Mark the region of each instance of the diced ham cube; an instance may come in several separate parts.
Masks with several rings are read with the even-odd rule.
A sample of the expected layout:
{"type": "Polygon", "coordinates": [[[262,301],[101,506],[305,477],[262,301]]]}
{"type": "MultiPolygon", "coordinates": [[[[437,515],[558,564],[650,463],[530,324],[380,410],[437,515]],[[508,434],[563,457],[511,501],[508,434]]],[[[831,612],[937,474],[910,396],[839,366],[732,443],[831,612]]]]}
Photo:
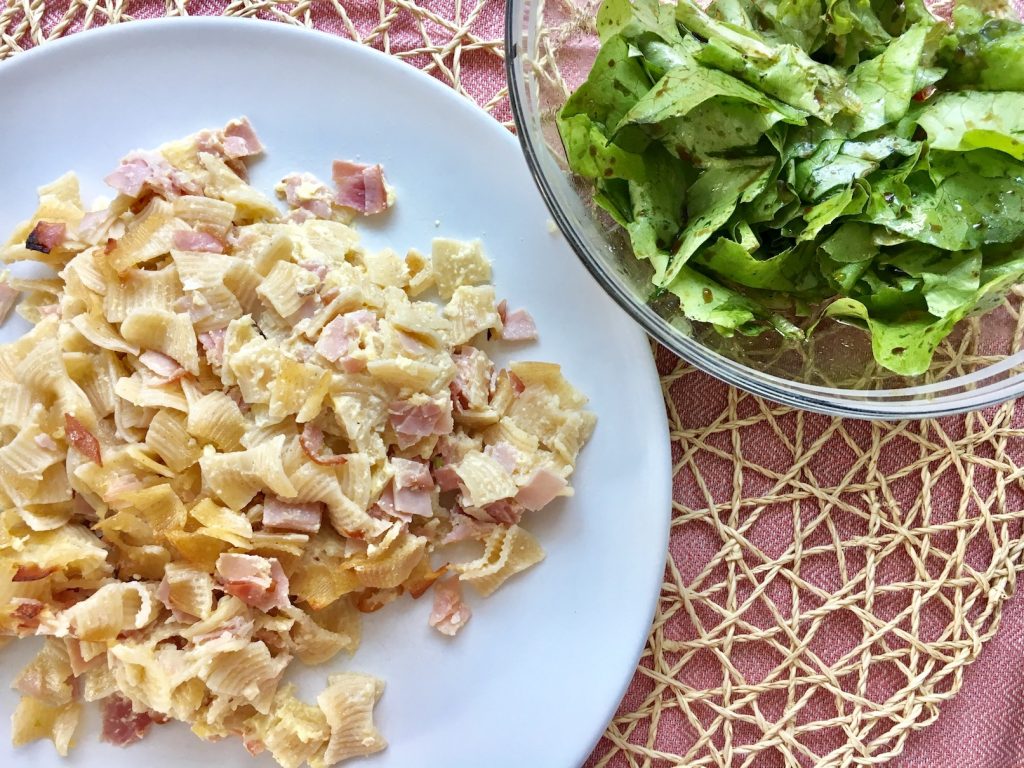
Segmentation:
{"type": "Polygon", "coordinates": [[[148,350],[140,354],[139,361],[159,379],[160,383],[169,383],[180,380],[186,373],[177,361],[159,352],[148,350]]]}
{"type": "Polygon", "coordinates": [[[229,553],[219,555],[216,565],[217,573],[225,591],[237,597],[247,604],[265,612],[275,608],[284,608],[289,605],[288,590],[289,582],[277,558],[267,558],[260,556],[229,553]]]}
{"type": "Polygon", "coordinates": [[[230,159],[242,158],[258,154],[263,151],[263,146],[246,117],[230,120],[223,130],[224,140],[224,153],[230,159]]]}
{"type": "Polygon", "coordinates": [[[518,459],[519,453],[517,449],[506,441],[500,441],[485,448],[484,453],[492,457],[510,474],[514,472],[518,465],[518,459]]]}
{"type": "Polygon", "coordinates": [[[283,500],[275,496],[266,496],[263,505],[263,527],[268,528],[292,531],[302,533],[314,534],[318,532],[321,525],[323,509],[323,503],[296,503],[283,500]]]}
{"type": "Polygon", "coordinates": [[[487,538],[495,528],[495,524],[491,522],[478,520],[473,517],[454,511],[451,518],[452,524],[452,529],[440,543],[447,544],[470,540],[477,540],[481,541],[487,538]]]}
{"type": "Polygon", "coordinates": [[[456,577],[447,577],[434,584],[434,600],[432,610],[429,619],[429,624],[443,634],[453,636],[464,626],[471,616],[471,611],[468,605],[463,602],[460,584],[456,577]]]}
{"type": "Polygon", "coordinates": [[[427,400],[420,403],[413,403],[409,401],[395,401],[389,407],[389,420],[398,437],[400,447],[408,447],[424,437],[432,435],[448,435],[455,428],[450,407],[451,403],[447,400],[447,407],[436,400],[427,400]]]}
{"type": "Polygon", "coordinates": [[[15,306],[20,295],[20,292],[13,288],[5,282],[0,282],[0,324],[5,322],[11,311],[15,306]]]}
{"type": "Polygon", "coordinates": [[[544,507],[560,494],[567,485],[567,481],[559,475],[546,468],[541,467],[532,474],[525,484],[521,486],[515,498],[525,508],[531,510],[538,510],[544,507]]]}
{"type": "Polygon", "coordinates": [[[451,465],[446,465],[434,469],[433,474],[435,480],[438,486],[441,491],[454,491],[460,489],[460,478],[451,465]]]}
{"type": "Polygon", "coordinates": [[[174,167],[158,152],[133,152],[121,160],[119,167],[105,178],[106,183],[121,193],[134,198],[140,197],[145,189],[150,189],[168,198],[184,194],[193,194],[201,192],[197,184],[181,171],[174,167]]]}
{"type": "Polygon", "coordinates": [[[68,441],[75,449],[89,460],[101,466],[102,462],[99,443],[95,436],[85,428],[79,420],[70,414],[65,414],[65,431],[68,441]]]}
{"type": "Polygon", "coordinates": [[[199,334],[198,339],[202,346],[206,354],[207,359],[210,365],[219,367],[223,363],[224,345],[226,333],[226,329],[217,329],[199,334]]]}
{"type": "Polygon", "coordinates": [[[224,253],[224,243],[216,237],[206,232],[198,231],[179,230],[174,233],[172,240],[174,246],[177,250],[200,252],[217,253],[224,253]]]}
{"type": "Polygon", "coordinates": [[[39,221],[28,237],[25,244],[29,250],[49,254],[52,250],[61,246],[66,238],[66,224],[39,221]]]}
{"type": "Polygon", "coordinates": [[[355,210],[364,215],[378,214],[387,209],[390,204],[386,182],[380,165],[367,165],[340,160],[334,162],[332,170],[334,182],[337,188],[335,199],[338,204],[355,210]]]}
{"type": "Polygon", "coordinates": [[[322,465],[339,465],[347,462],[346,456],[342,455],[328,454],[324,452],[324,438],[322,430],[318,427],[311,423],[306,423],[300,436],[300,445],[305,455],[313,462],[322,465]]]}
{"type": "Polygon", "coordinates": [[[120,694],[114,694],[103,701],[103,724],[101,736],[101,740],[117,746],[124,747],[143,739],[151,725],[156,722],[151,714],[147,712],[135,712],[131,701],[120,694]]]}
{"type": "Polygon", "coordinates": [[[377,319],[375,314],[367,310],[358,310],[334,317],[323,329],[315,345],[316,352],[329,361],[334,362],[342,360],[358,349],[363,333],[376,327],[377,319]]]}
{"type": "Polygon", "coordinates": [[[502,330],[500,336],[504,341],[526,341],[537,340],[537,331],[535,323],[531,315],[525,309],[520,309],[509,312],[507,306],[507,301],[503,300],[497,305],[497,310],[502,322],[502,330]]]}

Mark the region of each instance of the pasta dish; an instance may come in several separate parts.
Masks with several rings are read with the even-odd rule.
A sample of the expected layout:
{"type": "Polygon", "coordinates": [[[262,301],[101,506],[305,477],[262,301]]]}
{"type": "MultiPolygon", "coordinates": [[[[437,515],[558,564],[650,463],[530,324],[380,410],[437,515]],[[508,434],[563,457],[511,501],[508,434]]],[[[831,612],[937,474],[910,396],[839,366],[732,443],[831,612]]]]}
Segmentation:
{"type": "Polygon", "coordinates": [[[49,738],[63,756],[72,744],[84,702],[103,703],[103,739],[122,746],[142,738],[153,723],[182,720],[203,740],[238,737],[251,753],[267,751],[283,766],[326,766],[386,747],[371,718],[384,682],[353,671],[333,673],[314,702],[303,701],[282,678],[292,660],[314,666],[359,647],[361,617],[405,595],[431,597],[430,625],[452,636],[471,618],[462,585],[485,597],[545,555],[521,518],[573,492],[568,480],[596,419],[555,363],[518,362],[499,369],[488,352],[491,344],[527,342],[537,334],[530,314],[498,300],[481,243],[435,239],[428,253],[365,250],[351,224],[356,217],[383,214],[396,200],[380,166],[336,161],[331,186],[304,172],[287,175],[275,189],[288,211],[247,182],[245,160],[263,149],[249,122],[241,119],[150,151],[132,152],[107,179],[117,197],[87,208],[71,173],[40,189],[38,210],[0,250],[4,262],[37,261],[53,269],[53,278],[20,279],[4,273],[0,293],[3,315],[14,306],[35,328],[0,350],[0,640],[41,636],[43,647],[14,683],[22,698],[12,718],[15,744],[49,738]],[[455,559],[447,545],[475,541],[477,556],[455,559]]]}

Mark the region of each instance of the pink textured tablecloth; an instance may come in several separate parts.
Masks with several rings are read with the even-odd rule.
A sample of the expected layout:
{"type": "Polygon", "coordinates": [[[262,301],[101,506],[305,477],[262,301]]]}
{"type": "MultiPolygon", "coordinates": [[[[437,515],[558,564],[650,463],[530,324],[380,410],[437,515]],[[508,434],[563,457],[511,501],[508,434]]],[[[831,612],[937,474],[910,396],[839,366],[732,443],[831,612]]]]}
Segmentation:
{"type": "MultiPolygon", "coordinates": [[[[494,51],[502,36],[504,3],[499,0],[476,2],[457,0],[348,0],[340,4],[321,0],[290,4],[291,21],[310,19],[316,28],[348,37],[358,36],[457,87],[506,124],[510,118],[501,59],[494,51]],[[401,12],[413,8],[416,14],[401,12]]],[[[965,669],[961,692],[944,706],[935,724],[908,737],[904,752],[890,764],[905,768],[1016,768],[1024,763],[1024,600],[1012,597],[1005,606],[1000,630],[973,664],[965,669]]],[[[86,23],[99,26],[108,16],[146,18],[184,12],[194,15],[219,14],[231,6],[250,5],[253,17],[286,22],[281,5],[176,0],[108,1],[84,5],[67,19],[68,2],[47,2],[41,18],[31,19],[41,2],[7,0],[5,13],[0,17],[0,36],[21,40],[18,25],[40,26],[47,37],[73,33],[86,23]],[[22,9],[29,8],[28,22],[22,9]]],[[[711,425],[732,397],[727,387],[701,374],[688,374],[685,389],[669,389],[676,411],[694,426],[711,425]]],[[[774,417],[747,430],[745,460],[771,466],[776,448],[772,430],[778,425],[774,417]]],[[[654,744],[662,753],[683,754],[691,745],[693,730],[679,718],[665,717],[660,724],[654,744]]],[[[684,575],[692,555],[705,544],[687,524],[674,527],[670,553],[684,575]]],[[[702,463],[703,475],[726,488],[733,480],[733,467],[724,458],[719,467],[708,457],[702,463]]],[[[622,705],[622,713],[639,707],[651,684],[645,676],[638,674],[622,705]]],[[[914,462],[917,449],[909,442],[887,450],[885,459],[893,468],[914,462]]],[[[675,486],[676,500],[691,506],[700,500],[693,492],[691,475],[680,469],[675,486]]],[[[1017,439],[1009,445],[1009,460],[1015,465],[1024,462],[1024,445],[1017,439]]],[[[820,434],[829,428],[830,420],[813,416],[809,429],[820,434]]],[[[840,445],[832,457],[833,470],[841,471],[845,459],[840,445]]],[[[642,765],[619,754],[607,764],[611,766],[642,765]]],[[[955,436],[961,429],[956,419],[944,421],[945,433],[955,436]]],[[[850,425],[849,434],[867,438],[869,425],[850,425]]],[[[933,505],[943,508],[943,483],[935,485],[933,505]]],[[[1012,418],[1017,429],[1024,420],[1024,404],[1012,418]]],[[[606,741],[589,763],[596,764],[609,748],[606,741]]],[[[673,369],[674,362],[666,357],[660,360],[664,373],[673,369]]],[[[719,665],[709,663],[707,677],[720,675],[719,665]]],[[[1006,497],[1005,504],[1021,505],[1019,494],[1006,497]]],[[[630,739],[645,740],[647,733],[638,728],[630,739]]],[[[718,447],[727,454],[730,443],[726,435],[718,447]]],[[[700,668],[688,672],[696,682],[702,677],[700,668]]],[[[786,539],[784,525],[774,535],[786,539]]],[[[946,507],[958,503],[951,496],[946,507]]]]}

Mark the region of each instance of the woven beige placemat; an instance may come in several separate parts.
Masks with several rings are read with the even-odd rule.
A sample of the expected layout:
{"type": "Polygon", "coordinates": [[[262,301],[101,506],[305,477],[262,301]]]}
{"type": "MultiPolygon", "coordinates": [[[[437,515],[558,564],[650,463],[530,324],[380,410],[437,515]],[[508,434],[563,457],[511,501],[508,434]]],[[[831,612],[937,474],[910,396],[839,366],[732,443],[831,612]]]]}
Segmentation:
{"type": "MultiPolygon", "coordinates": [[[[936,721],[941,705],[960,690],[964,672],[998,628],[1005,599],[1013,593],[1022,563],[1024,410],[1010,403],[991,411],[933,421],[885,424],[842,420],[794,411],[724,386],[661,350],[658,357],[670,420],[676,483],[671,550],[655,623],[634,685],[587,766],[879,766],[901,753],[910,734],[936,721]]],[[[1016,768],[1024,763],[1024,745],[1016,732],[1006,744],[979,741],[977,720],[948,723],[950,738],[928,744],[915,768],[1016,768]]],[[[1002,717],[1004,705],[992,693],[1018,678],[995,671],[973,689],[970,712],[978,719],[1002,717]]]]}
{"type": "MultiPolygon", "coordinates": [[[[960,689],[964,671],[994,632],[1022,561],[1024,411],[1010,404],[982,414],[919,423],[875,424],[835,420],[775,406],[717,383],[661,350],[658,354],[670,423],[675,476],[672,544],[654,626],[638,672],[623,705],[588,764],[601,767],[691,765],[771,767],[879,765],[900,753],[909,734],[935,721],[941,705],[960,689]]],[[[433,73],[507,123],[509,116],[501,74],[501,2],[497,0],[333,0],[209,2],[205,0],[1,0],[0,58],[83,27],[169,14],[218,12],[312,26],[376,46],[433,73]]],[[[1011,763],[933,753],[930,765],[1010,768],[1011,763]]],[[[959,743],[972,750],[969,726],[959,743]]]]}

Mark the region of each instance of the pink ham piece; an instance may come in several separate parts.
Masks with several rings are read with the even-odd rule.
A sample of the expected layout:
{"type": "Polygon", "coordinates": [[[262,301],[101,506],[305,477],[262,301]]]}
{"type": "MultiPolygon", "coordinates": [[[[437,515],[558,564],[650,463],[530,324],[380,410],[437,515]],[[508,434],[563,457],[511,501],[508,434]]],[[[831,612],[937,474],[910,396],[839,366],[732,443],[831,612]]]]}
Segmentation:
{"type": "Polygon", "coordinates": [[[451,433],[454,428],[450,399],[446,398],[446,407],[434,399],[415,404],[409,401],[395,401],[389,407],[389,420],[398,438],[399,446],[403,448],[411,446],[424,437],[432,435],[446,435],[451,433]]]}
{"type": "Polygon", "coordinates": [[[266,496],[263,505],[263,527],[267,528],[312,534],[317,533],[321,526],[323,507],[323,503],[296,503],[285,501],[275,496],[266,496]]]}
{"type": "Polygon", "coordinates": [[[433,517],[432,491],[435,485],[427,464],[395,457],[390,460],[395,473],[393,484],[393,497],[395,511],[400,514],[433,517]]]}
{"type": "Polygon", "coordinates": [[[434,483],[427,465],[423,462],[394,457],[390,460],[395,473],[395,483],[397,488],[403,488],[428,491],[433,489],[434,483]]]}
{"type": "Polygon", "coordinates": [[[300,267],[314,274],[322,281],[326,278],[328,270],[326,265],[310,261],[304,261],[299,264],[300,267]]]}
{"type": "Polygon", "coordinates": [[[458,409],[473,409],[486,405],[490,386],[490,380],[493,375],[493,365],[483,352],[471,346],[464,346],[452,358],[456,366],[456,372],[450,386],[453,401],[458,409]]]}
{"type": "Polygon", "coordinates": [[[492,445],[488,445],[484,450],[484,453],[492,458],[510,474],[514,472],[518,465],[519,451],[506,441],[500,441],[492,445]]]}
{"type": "Polygon", "coordinates": [[[322,430],[318,427],[311,423],[306,423],[300,436],[300,445],[305,455],[315,463],[328,466],[345,464],[348,460],[344,455],[328,454],[324,452],[324,438],[322,430]]]}
{"type": "Polygon", "coordinates": [[[216,565],[217,574],[225,592],[239,598],[245,603],[262,611],[266,612],[274,608],[285,608],[289,605],[288,590],[288,579],[276,558],[230,553],[224,553],[219,556],[216,565]]]}
{"type": "Polygon", "coordinates": [[[187,373],[175,360],[159,352],[148,350],[140,354],[139,361],[158,378],[161,384],[171,383],[179,380],[187,373]]]}
{"type": "Polygon", "coordinates": [[[202,333],[197,337],[206,354],[207,359],[210,365],[219,367],[223,362],[224,346],[226,329],[218,329],[202,333]]]}
{"type": "Polygon", "coordinates": [[[143,739],[151,725],[156,721],[150,713],[146,712],[139,713],[134,711],[132,703],[129,699],[119,694],[114,694],[104,700],[103,711],[103,723],[101,740],[117,746],[124,747],[143,739]]]}
{"type": "Polygon", "coordinates": [[[435,583],[432,611],[429,618],[429,624],[443,634],[449,636],[454,636],[468,621],[471,616],[471,611],[468,605],[463,602],[460,584],[456,577],[447,577],[435,583]]]}
{"type": "Polygon", "coordinates": [[[368,511],[371,515],[380,519],[395,518],[407,523],[412,522],[412,515],[405,513],[401,513],[396,510],[393,483],[388,483],[377,500],[368,511]]]}
{"type": "Polygon", "coordinates": [[[0,323],[4,322],[17,302],[17,298],[21,292],[16,291],[5,283],[0,283],[0,323]]]}
{"type": "Polygon", "coordinates": [[[304,320],[312,318],[321,305],[319,297],[315,295],[311,295],[306,298],[300,306],[300,308],[287,317],[288,322],[295,325],[304,320]]]}
{"type": "Polygon", "coordinates": [[[168,198],[184,194],[193,194],[201,192],[198,186],[182,172],[174,167],[158,152],[132,152],[121,160],[119,167],[105,178],[105,182],[122,194],[137,198],[148,188],[168,198]]]}
{"type": "Polygon", "coordinates": [[[13,288],[5,282],[0,282],[0,324],[5,322],[11,311],[15,306],[20,295],[20,292],[13,288]]]}
{"type": "Polygon", "coordinates": [[[454,464],[461,460],[464,452],[458,447],[458,441],[454,440],[450,435],[439,437],[435,449],[437,457],[441,460],[441,466],[454,464]]]}
{"type": "MultiPolygon", "coordinates": [[[[316,352],[330,362],[343,361],[359,348],[359,343],[365,330],[377,328],[377,316],[369,310],[359,310],[334,317],[323,329],[315,345],[316,352]]],[[[366,363],[359,359],[360,367],[364,367],[366,363]]],[[[343,367],[350,368],[343,363],[343,367]]]]}
{"type": "Polygon", "coordinates": [[[225,155],[230,159],[242,158],[260,154],[263,150],[263,146],[247,118],[243,117],[229,121],[223,130],[224,137],[223,142],[225,155]]]}
{"type": "Polygon", "coordinates": [[[98,519],[96,512],[87,499],[81,494],[76,492],[73,497],[72,508],[73,515],[85,520],[93,521],[98,519]]]}
{"type": "Polygon", "coordinates": [[[42,602],[28,598],[12,598],[10,604],[12,607],[10,613],[13,618],[17,619],[19,628],[26,629],[33,629],[39,626],[40,618],[40,614],[44,611],[45,606],[42,602]]]}
{"type": "Polygon", "coordinates": [[[479,520],[468,515],[457,512],[453,512],[451,516],[452,527],[450,532],[445,536],[441,543],[446,544],[472,540],[485,540],[495,528],[495,523],[479,520]]]}
{"type": "Polygon", "coordinates": [[[233,617],[218,627],[193,637],[193,642],[198,645],[218,639],[225,636],[247,638],[252,636],[254,627],[253,618],[242,615],[233,617]]]}
{"type": "Polygon", "coordinates": [[[460,489],[460,478],[450,464],[433,469],[433,477],[441,491],[454,491],[460,489]]]}
{"type": "Polygon", "coordinates": [[[559,475],[543,467],[536,470],[530,477],[525,484],[520,487],[515,499],[520,504],[527,509],[534,511],[541,509],[558,496],[567,486],[567,481],[559,475]]]}
{"type": "Polygon", "coordinates": [[[145,185],[153,175],[150,165],[142,157],[127,157],[121,161],[119,167],[105,178],[105,182],[119,192],[132,197],[138,197],[145,185]]]}
{"type": "Polygon", "coordinates": [[[213,315],[213,310],[209,302],[203,300],[197,303],[195,299],[196,296],[202,297],[198,291],[191,291],[177,298],[174,302],[173,307],[176,312],[188,314],[190,319],[193,324],[197,324],[213,315]]]}
{"type": "Polygon", "coordinates": [[[338,204],[355,210],[364,215],[380,214],[390,206],[386,181],[384,177],[382,167],[378,164],[372,166],[340,160],[334,162],[332,167],[333,179],[337,189],[335,200],[338,204]]]}
{"type": "Polygon", "coordinates": [[[181,230],[174,233],[172,242],[175,249],[186,251],[216,253],[224,253],[224,243],[211,234],[200,231],[193,231],[181,230]]]}
{"type": "Polygon", "coordinates": [[[62,223],[39,221],[26,240],[25,248],[48,255],[52,250],[61,246],[66,238],[66,225],[62,223]]]}
{"type": "Polygon", "coordinates": [[[508,341],[532,341],[538,338],[536,326],[532,317],[526,310],[518,309],[508,314],[504,322],[501,334],[502,339],[508,341]]]}
{"type": "Polygon", "coordinates": [[[518,524],[520,521],[524,512],[524,507],[515,501],[507,499],[502,499],[487,505],[481,511],[494,522],[509,525],[518,524]]]}
{"type": "Polygon", "coordinates": [[[288,223],[293,223],[300,224],[317,217],[311,212],[303,208],[294,208],[287,213],[283,220],[288,223]]]}
{"type": "Polygon", "coordinates": [[[525,384],[514,372],[508,371],[507,374],[509,381],[515,394],[522,394],[526,388],[525,384]]]}
{"type": "Polygon", "coordinates": [[[499,337],[506,341],[531,341],[537,339],[537,328],[531,315],[525,309],[520,309],[509,312],[507,308],[507,301],[503,300],[497,305],[497,310],[502,322],[502,330],[499,337]]]}
{"type": "Polygon", "coordinates": [[[18,583],[24,582],[37,581],[45,578],[58,570],[56,567],[43,568],[34,564],[24,564],[18,566],[12,578],[12,581],[18,583]]]}
{"type": "Polygon", "coordinates": [[[284,177],[278,187],[279,193],[283,192],[286,202],[302,213],[307,214],[305,218],[314,217],[325,219],[331,218],[332,212],[333,195],[327,187],[321,181],[311,174],[307,173],[293,173],[284,177]]]}
{"type": "Polygon", "coordinates": [[[246,117],[231,120],[223,129],[215,131],[201,131],[196,138],[196,146],[199,151],[220,156],[240,176],[245,173],[244,165],[235,161],[261,153],[264,148],[246,117]]]}
{"type": "Polygon", "coordinates": [[[75,449],[89,460],[102,467],[102,462],[99,443],[93,434],[86,429],[78,419],[69,414],[65,414],[65,431],[67,440],[75,449]]]}

